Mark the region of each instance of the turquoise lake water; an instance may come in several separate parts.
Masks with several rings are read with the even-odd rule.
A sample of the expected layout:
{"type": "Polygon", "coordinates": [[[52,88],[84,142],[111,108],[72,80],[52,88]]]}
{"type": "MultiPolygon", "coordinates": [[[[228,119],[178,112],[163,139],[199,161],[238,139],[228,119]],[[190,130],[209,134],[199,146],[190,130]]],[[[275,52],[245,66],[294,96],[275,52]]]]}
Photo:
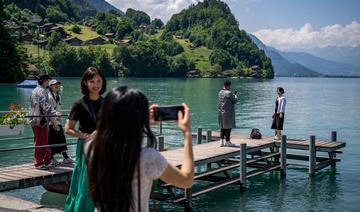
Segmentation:
{"type": "MultiPolygon", "coordinates": [[[[309,179],[306,169],[295,166],[288,166],[286,179],[280,179],[278,172],[271,172],[248,180],[244,191],[240,191],[239,186],[230,186],[193,199],[193,205],[194,211],[260,211],[264,210],[285,211],[360,211],[360,79],[324,78],[278,78],[271,80],[232,79],[232,90],[237,90],[240,95],[240,99],[236,106],[236,121],[237,127],[234,131],[248,134],[253,127],[259,128],[264,135],[272,135],[273,131],[270,128],[274,106],[276,88],[280,86],[284,87],[287,100],[286,116],[283,134],[293,138],[307,138],[311,135],[315,135],[319,139],[330,140],[331,131],[338,131],[338,140],[347,142],[347,146],[343,149],[342,160],[335,169],[327,168],[316,174],[315,178],[309,179]]],[[[143,90],[148,97],[150,102],[161,104],[176,104],[185,102],[190,106],[191,112],[193,133],[200,126],[204,129],[218,130],[217,121],[217,94],[223,83],[223,79],[157,79],[111,78],[108,82],[108,90],[113,87],[121,85],[128,85],[143,90]]],[[[48,207],[62,208],[65,200],[65,196],[45,191],[41,186],[29,189],[9,191],[4,193],[42,204],[48,207]]],[[[20,103],[28,106],[31,90],[17,88],[13,85],[0,84],[0,110],[7,110],[9,103],[20,103]]],[[[63,87],[62,97],[63,109],[69,109],[74,101],[81,97],[79,84],[80,78],[59,78],[63,87]]],[[[32,150],[0,153],[0,167],[32,162],[33,158],[32,150]]],[[[175,148],[181,146],[182,142],[179,131],[175,123],[165,123],[164,130],[166,147],[175,148]]],[[[33,141],[28,139],[19,141],[0,141],[0,149],[34,145],[33,141]]],[[[183,211],[183,207],[157,202],[160,211],[183,211]]],[[[25,131],[25,136],[32,136],[31,128],[27,127],[25,131]]],[[[70,155],[75,155],[74,146],[70,146],[70,155]]],[[[154,128],[155,133],[159,128],[154,128]]]]}

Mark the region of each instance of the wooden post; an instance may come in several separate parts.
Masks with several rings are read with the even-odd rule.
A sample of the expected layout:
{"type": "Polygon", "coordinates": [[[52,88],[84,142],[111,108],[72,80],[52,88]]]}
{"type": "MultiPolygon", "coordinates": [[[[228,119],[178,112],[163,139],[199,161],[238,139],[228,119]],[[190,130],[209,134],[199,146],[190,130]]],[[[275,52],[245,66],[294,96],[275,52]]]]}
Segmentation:
{"type": "Polygon", "coordinates": [[[282,135],[281,140],[281,155],[280,153],[281,161],[281,177],[285,177],[286,175],[286,147],[287,149],[286,144],[287,137],[286,135],[282,135]]]}
{"type": "Polygon", "coordinates": [[[159,136],[158,139],[158,144],[159,142],[158,147],[159,152],[164,151],[164,136],[159,136]]]}
{"type": "Polygon", "coordinates": [[[332,131],[331,134],[331,141],[337,141],[337,132],[336,131],[332,131]]]}
{"type": "Polygon", "coordinates": [[[199,127],[197,133],[197,144],[201,144],[202,142],[202,128],[199,127]]]}
{"type": "MultiPolygon", "coordinates": [[[[331,161],[331,167],[336,167],[336,163],[335,159],[336,157],[336,153],[334,152],[330,152],[328,153],[331,161]]],[[[331,134],[331,141],[336,142],[337,140],[337,133],[336,131],[332,131],[331,134]]]]}
{"type": "Polygon", "coordinates": [[[247,146],[246,148],[246,143],[241,143],[240,146],[240,183],[241,187],[245,186],[246,180],[246,150],[247,146]]]}
{"type": "Polygon", "coordinates": [[[192,210],[192,189],[190,188],[186,189],[184,189],[184,193],[186,200],[184,207],[184,211],[187,212],[191,212],[192,210]]]}
{"type": "Polygon", "coordinates": [[[310,135],[309,150],[309,176],[311,177],[315,176],[316,159],[316,155],[315,142],[315,137],[313,134],[311,137],[310,135]]]}
{"type": "Polygon", "coordinates": [[[160,130],[160,135],[162,135],[162,121],[160,121],[160,125],[159,128],[160,126],[159,132],[160,130]]]}
{"type": "MultiPolygon", "coordinates": [[[[207,143],[211,142],[212,132],[209,128],[207,131],[207,136],[206,137],[207,143]]],[[[211,168],[211,163],[207,163],[207,165],[206,170],[210,170],[211,168]]]]}
{"type": "Polygon", "coordinates": [[[211,142],[212,132],[209,128],[207,131],[207,137],[206,135],[207,142],[211,142]]]}

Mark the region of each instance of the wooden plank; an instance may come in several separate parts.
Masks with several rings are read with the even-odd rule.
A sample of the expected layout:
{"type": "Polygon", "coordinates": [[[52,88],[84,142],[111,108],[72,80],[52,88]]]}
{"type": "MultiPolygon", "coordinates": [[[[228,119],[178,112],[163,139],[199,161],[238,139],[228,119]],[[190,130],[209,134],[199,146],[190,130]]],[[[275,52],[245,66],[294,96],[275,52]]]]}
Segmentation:
{"type": "Polygon", "coordinates": [[[5,178],[6,177],[11,181],[12,181],[20,180],[25,179],[29,177],[20,176],[14,173],[2,173],[1,176],[5,178]]]}
{"type": "Polygon", "coordinates": [[[322,162],[316,165],[315,170],[316,171],[318,171],[327,167],[331,165],[332,164],[332,160],[329,159],[329,160],[322,162]]]}
{"type": "Polygon", "coordinates": [[[247,178],[253,177],[259,175],[273,170],[280,169],[281,167],[280,163],[279,165],[270,166],[269,168],[263,169],[259,171],[253,172],[252,173],[247,175],[247,178]]]}

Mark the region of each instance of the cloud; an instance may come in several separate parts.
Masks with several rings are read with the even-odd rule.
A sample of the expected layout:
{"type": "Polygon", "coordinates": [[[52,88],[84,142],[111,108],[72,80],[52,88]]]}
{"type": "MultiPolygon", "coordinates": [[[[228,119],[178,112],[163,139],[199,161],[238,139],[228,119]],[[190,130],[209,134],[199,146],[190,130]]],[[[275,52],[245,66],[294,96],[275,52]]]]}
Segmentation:
{"type": "Polygon", "coordinates": [[[321,27],[320,31],[315,31],[309,22],[302,27],[298,30],[295,30],[291,28],[285,29],[263,29],[252,33],[267,45],[283,50],[300,49],[308,49],[316,47],[336,46],[341,47],[346,47],[350,46],[354,47],[360,44],[360,24],[356,21],[352,21],[351,23],[343,26],[339,24],[335,24],[330,26],[321,27]]]}
{"type": "Polygon", "coordinates": [[[197,0],[105,0],[124,12],[129,8],[146,12],[152,18],[150,19],[159,18],[163,21],[166,22],[170,19],[173,14],[177,13],[186,8],[191,4],[195,4],[199,1],[197,0]]]}

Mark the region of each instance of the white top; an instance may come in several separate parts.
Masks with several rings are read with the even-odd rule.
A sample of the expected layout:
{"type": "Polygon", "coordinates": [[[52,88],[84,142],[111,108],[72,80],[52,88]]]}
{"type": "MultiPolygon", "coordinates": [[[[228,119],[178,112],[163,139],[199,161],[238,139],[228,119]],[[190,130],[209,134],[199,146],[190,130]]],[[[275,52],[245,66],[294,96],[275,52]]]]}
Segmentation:
{"type": "Polygon", "coordinates": [[[278,102],[277,113],[285,113],[286,99],[284,96],[282,96],[277,99],[278,102]]]}
{"type": "MultiPolygon", "coordinates": [[[[153,181],[154,179],[158,179],[162,174],[165,169],[168,165],[167,160],[158,151],[153,148],[143,148],[141,152],[140,161],[140,177],[141,185],[140,189],[141,197],[141,212],[149,212],[149,199],[153,181]]],[[[132,184],[133,195],[134,201],[135,211],[140,211],[136,208],[138,208],[138,185],[137,168],[132,184]]]]}
{"type": "MultiPolygon", "coordinates": [[[[140,177],[141,185],[140,189],[141,197],[141,212],[149,212],[149,203],[150,193],[152,188],[152,184],[154,179],[158,179],[162,174],[165,169],[168,165],[167,160],[158,151],[153,148],[143,148],[141,152],[140,159],[140,173],[141,171],[140,177]]],[[[134,206],[135,206],[134,210],[129,210],[134,212],[138,211],[138,184],[137,167],[135,173],[132,184],[134,206]]],[[[86,142],[87,145],[83,146],[86,153],[88,151],[88,147],[90,142],[86,142]]],[[[95,212],[99,211],[95,207],[95,212]]]]}
{"type": "MultiPolygon", "coordinates": [[[[51,105],[56,112],[61,112],[61,98],[59,94],[58,93],[56,94],[57,93],[52,93],[52,91],[49,91],[48,96],[49,100],[49,104],[51,105]],[[56,99],[54,99],[54,97],[57,98],[55,97],[59,96],[59,101],[56,101],[56,99]]],[[[54,124],[57,125],[62,125],[62,121],[61,117],[57,117],[54,119],[52,119],[52,121],[55,120],[55,123],[51,122],[50,121],[50,125],[54,124]]]]}

